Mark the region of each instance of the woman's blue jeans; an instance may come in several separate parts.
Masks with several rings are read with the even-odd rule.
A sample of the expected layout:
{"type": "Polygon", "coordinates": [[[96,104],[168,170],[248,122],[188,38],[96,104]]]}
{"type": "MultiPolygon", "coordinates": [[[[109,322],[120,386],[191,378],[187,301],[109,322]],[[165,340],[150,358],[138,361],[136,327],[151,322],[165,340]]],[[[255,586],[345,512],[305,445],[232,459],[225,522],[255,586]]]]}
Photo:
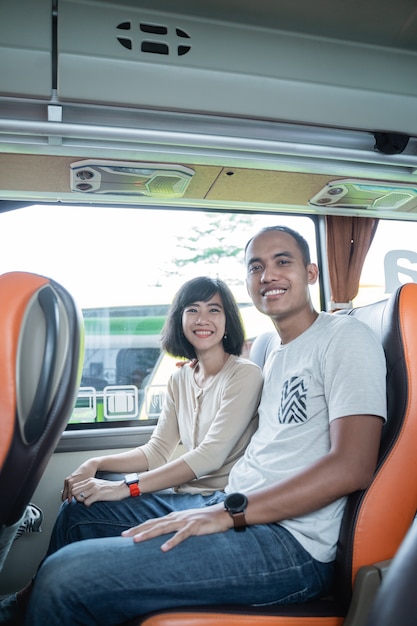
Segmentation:
{"type": "Polygon", "coordinates": [[[213,504],[225,498],[221,492],[209,497],[171,494],[150,494],[117,502],[100,502],[88,507],[74,502],[61,508],[53,534],[49,552],[36,577],[27,615],[27,626],[59,625],[64,626],[80,626],[120,624],[129,619],[160,609],[195,605],[300,603],[328,592],[332,582],[333,565],[320,563],[312,558],[285,528],[277,524],[250,526],[243,532],[231,531],[190,538],[168,552],[161,552],[160,547],[168,537],[164,536],[141,543],[134,543],[132,539],[120,537],[121,531],[152,517],[159,517],[171,511],[213,504]]]}

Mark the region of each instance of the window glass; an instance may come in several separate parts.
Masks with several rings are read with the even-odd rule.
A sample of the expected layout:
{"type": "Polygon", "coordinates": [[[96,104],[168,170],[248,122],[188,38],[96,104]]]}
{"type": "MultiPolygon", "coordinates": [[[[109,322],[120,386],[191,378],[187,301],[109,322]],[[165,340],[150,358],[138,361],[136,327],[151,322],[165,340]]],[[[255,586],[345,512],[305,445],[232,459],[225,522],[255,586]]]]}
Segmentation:
{"type": "MultiPolygon", "coordinates": [[[[74,296],[83,312],[86,336],[83,375],[76,407],[70,421],[70,428],[124,425],[157,418],[161,410],[166,383],[176,364],[175,360],[160,353],[160,334],[170,302],[176,291],[185,280],[198,275],[218,276],[228,283],[240,305],[247,336],[246,355],[254,336],[272,327],[270,320],[254,309],[246,292],[243,248],[249,238],[263,226],[285,224],[301,232],[311,245],[312,259],[316,262],[315,222],[309,217],[273,214],[213,213],[194,210],[61,206],[34,206],[1,214],[0,243],[0,272],[23,270],[46,275],[63,284],[74,296]]],[[[362,272],[359,291],[353,305],[358,306],[385,298],[404,282],[417,282],[417,222],[380,220],[362,272]]],[[[314,305],[320,309],[319,289],[317,284],[312,289],[314,305]]]]}
{"type": "MultiPolygon", "coordinates": [[[[166,383],[177,362],[160,353],[160,334],[170,302],[181,284],[190,278],[202,275],[218,276],[227,282],[240,305],[247,338],[247,351],[255,335],[272,328],[270,320],[253,308],[246,290],[243,249],[248,239],[264,226],[283,224],[300,231],[310,243],[313,261],[317,259],[314,222],[311,218],[286,215],[237,213],[211,213],[195,210],[62,206],[34,206],[1,214],[0,243],[0,273],[19,270],[43,274],[61,283],[74,296],[83,312],[85,327],[85,356],[81,386],[69,428],[109,427],[122,425],[155,422],[161,410],[166,383]]],[[[319,289],[317,284],[312,290],[313,299],[319,308],[319,289]]]]}
{"type": "Polygon", "coordinates": [[[358,294],[353,303],[355,307],[387,298],[391,294],[402,284],[409,282],[417,282],[417,221],[410,221],[380,220],[372,243],[363,267],[358,294]]]}

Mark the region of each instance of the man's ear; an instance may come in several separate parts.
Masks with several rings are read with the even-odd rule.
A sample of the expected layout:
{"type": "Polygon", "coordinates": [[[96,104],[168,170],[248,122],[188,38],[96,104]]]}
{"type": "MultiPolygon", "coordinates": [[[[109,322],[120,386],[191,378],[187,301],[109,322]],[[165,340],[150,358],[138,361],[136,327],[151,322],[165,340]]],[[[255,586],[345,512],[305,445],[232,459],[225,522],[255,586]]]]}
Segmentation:
{"type": "Polygon", "coordinates": [[[307,265],[308,280],[308,284],[312,285],[316,283],[318,279],[319,275],[319,271],[318,267],[315,263],[311,263],[307,265]]]}

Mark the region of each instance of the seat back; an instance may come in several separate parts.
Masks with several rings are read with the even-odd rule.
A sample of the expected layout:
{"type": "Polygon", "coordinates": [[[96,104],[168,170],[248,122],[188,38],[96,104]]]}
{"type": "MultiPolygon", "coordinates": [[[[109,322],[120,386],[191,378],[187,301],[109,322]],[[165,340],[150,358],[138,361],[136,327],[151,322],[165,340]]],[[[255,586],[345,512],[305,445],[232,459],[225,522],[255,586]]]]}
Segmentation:
{"type": "Polygon", "coordinates": [[[269,354],[275,346],[280,345],[280,339],[277,331],[272,330],[258,335],[253,342],[250,351],[250,360],[255,363],[260,367],[263,368],[269,354]]]}
{"type": "Polygon", "coordinates": [[[83,352],[83,326],[81,313],[68,292],[55,281],[39,275],[23,272],[10,272],[0,276],[0,533],[18,522],[22,516],[66,425],[75,404],[81,376],[83,352]]]}
{"type": "Polygon", "coordinates": [[[346,610],[350,602],[353,583],[360,567],[392,558],[410,527],[417,509],[417,295],[417,284],[407,284],[402,286],[387,300],[342,312],[356,317],[369,325],[381,340],[385,353],[387,365],[387,421],[384,427],[375,477],[368,489],[351,495],[348,499],[342,524],[337,553],[336,592],[339,600],[346,610]]]}

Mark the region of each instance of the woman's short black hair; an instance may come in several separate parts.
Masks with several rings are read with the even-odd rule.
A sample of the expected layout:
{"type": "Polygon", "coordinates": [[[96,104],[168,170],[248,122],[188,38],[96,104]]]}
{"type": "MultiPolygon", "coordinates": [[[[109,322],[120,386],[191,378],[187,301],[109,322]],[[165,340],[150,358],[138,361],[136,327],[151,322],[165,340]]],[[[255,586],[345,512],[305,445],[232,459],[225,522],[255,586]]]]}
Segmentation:
{"type": "Polygon", "coordinates": [[[168,315],[162,333],[162,348],[172,356],[193,359],[197,358],[194,348],[184,335],[182,325],[182,317],[184,309],[189,305],[198,301],[207,302],[213,295],[218,293],[221,297],[226,319],[226,329],[223,344],[225,352],[239,356],[242,351],[245,338],[243,324],[236,301],[230,289],[222,280],[208,277],[197,277],[186,282],[178,291],[169,310],[168,315]]]}

